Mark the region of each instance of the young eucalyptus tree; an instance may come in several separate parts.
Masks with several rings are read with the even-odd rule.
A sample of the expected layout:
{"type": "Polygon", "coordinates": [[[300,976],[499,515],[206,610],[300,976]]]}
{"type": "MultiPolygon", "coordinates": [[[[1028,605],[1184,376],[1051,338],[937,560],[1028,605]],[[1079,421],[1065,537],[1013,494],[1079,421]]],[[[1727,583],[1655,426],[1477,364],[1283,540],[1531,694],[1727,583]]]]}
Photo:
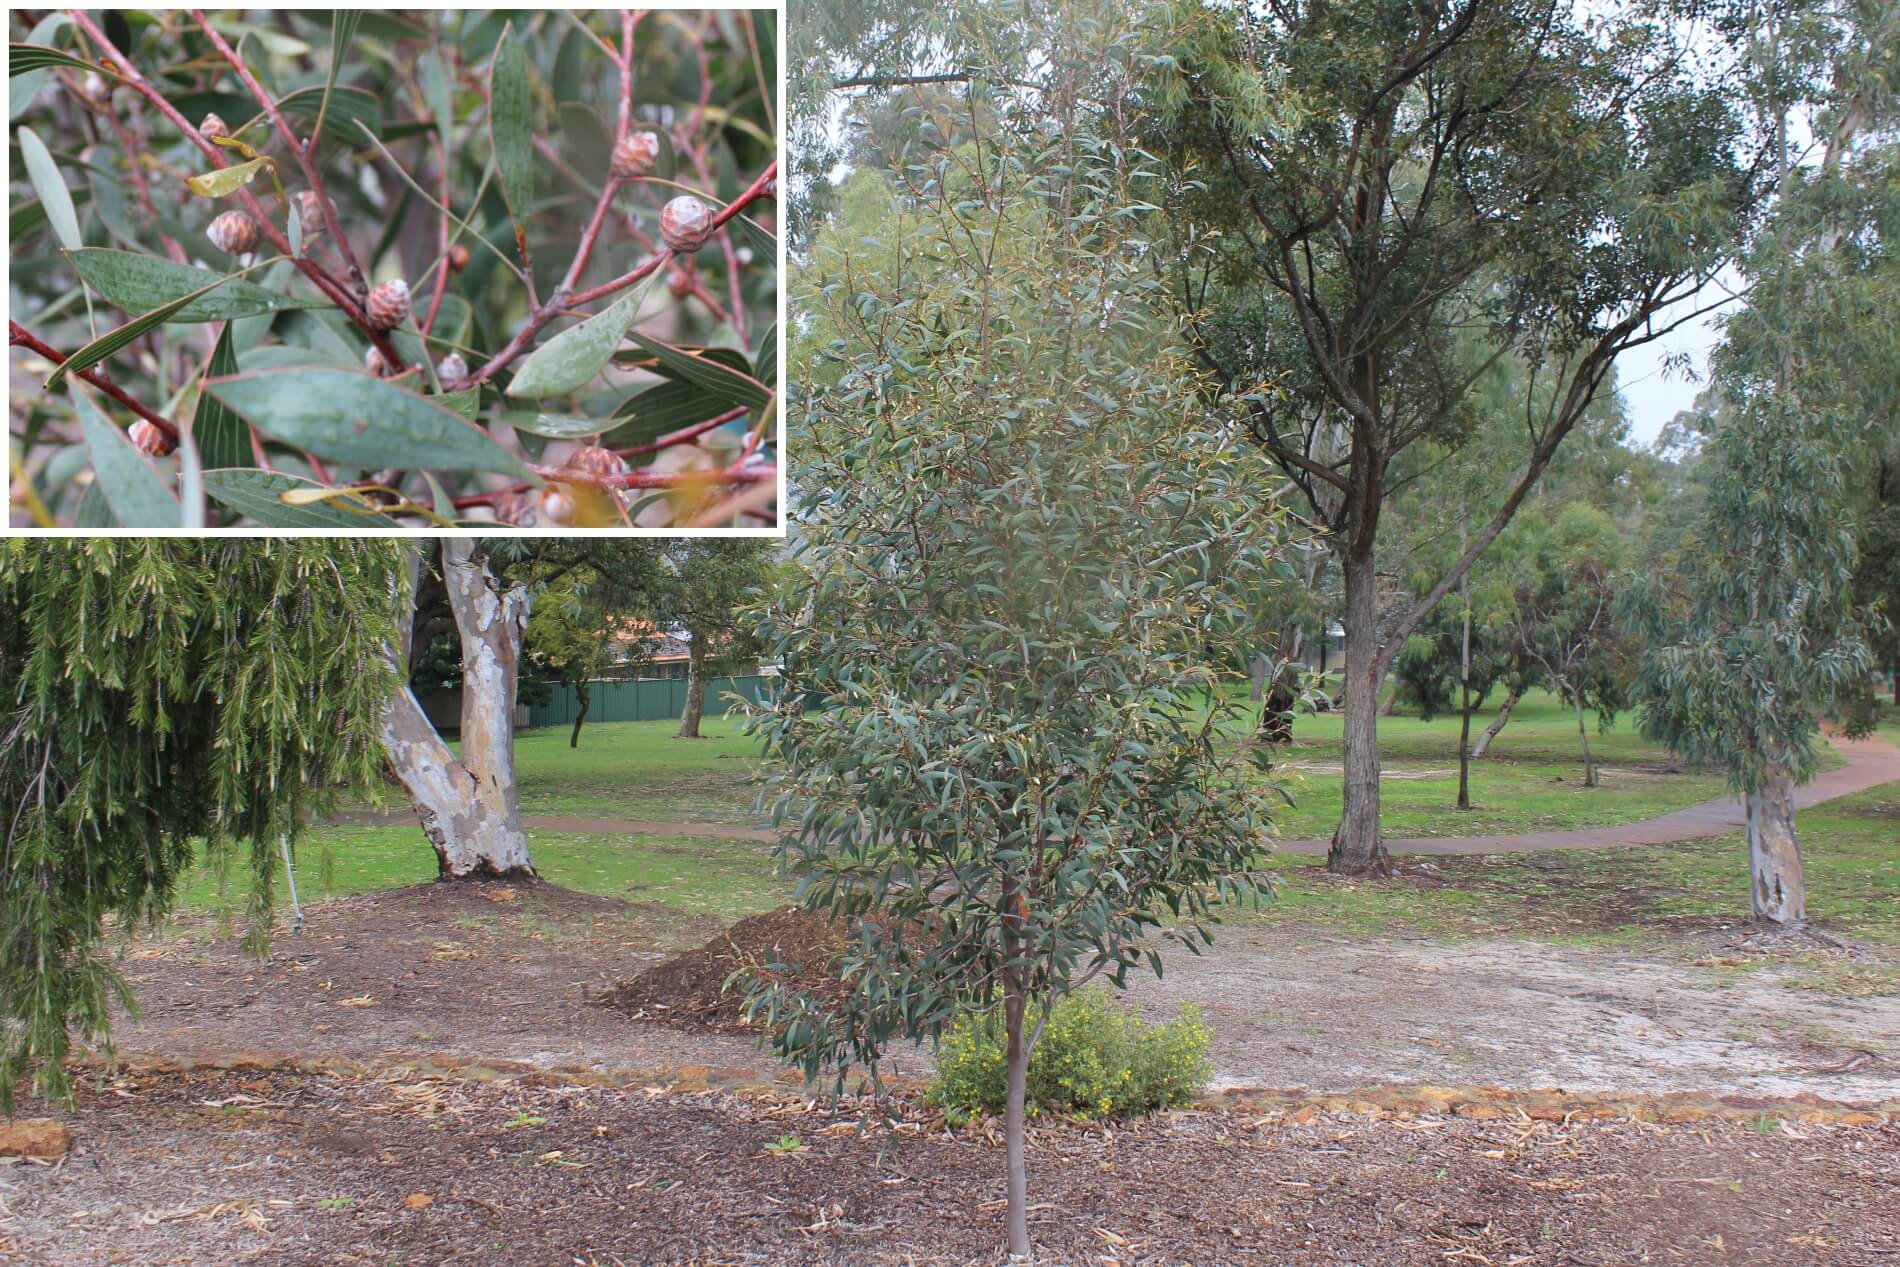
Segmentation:
{"type": "Polygon", "coordinates": [[[373,787],[381,761],[378,719],[397,680],[383,653],[393,632],[388,593],[404,582],[395,546],[371,541],[210,541],[181,539],[0,542],[0,803],[6,806],[0,849],[0,1107],[10,1108],[16,1084],[27,1075],[49,1096],[71,1089],[63,1066],[75,1029],[83,1040],[107,1040],[112,997],[131,1004],[128,988],[100,947],[108,918],[124,927],[159,917],[171,906],[180,878],[201,854],[227,862],[239,854],[253,878],[253,944],[269,933],[279,859],[336,787],[373,787]]]}
{"type": "Polygon", "coordinates": [[[1806,923],[1805,877],[1794,815],[1794,788],[1814,773],[1818,716],[1862,695],[1872,666],[1865,611],[1854,599],[1858,554],[1849,472],[1896,442],[1893,348],[1900,333],[1900,144],[1895,143],[1895,72],[1900,70],[1900,6],[1777,6],[1769,10],[1754,85],[1776,125],[1783,194],[1748,255],[1748,306],[1729,321],[1714,366],[1722,400],[1702,455],[1710,473],[1705,512],[1679,551],[1679,574],[1650,580],[1632,598],[1632,612],[1652,640],[1637,686],[1644,730],[1685,755],[1719,765],[1745,798],[1753,918],[1774,928],[1797,929],[1806,923]],[[1794,167],[1786,142],[1785,112],[1804,102],[1823,152],[1811,170],[1794,167]]]}
{"type": "Polygon", "coordinates": [[[1225,648],[1249,628],[1248,598],[1264,585],[1279,518],[1245,449],[1236,458],[1155,288],[1146,237],[1164,173],[1131,143],[1125,109],[1135,87],[1125,15],[1076,6],[1054,33],[1037,82],[1005,86],[976,73],[966,107],[995,111],[1001,127],[957,146],[921,143],[894,163],[890,239],[821,233],[796,289],[824,344],[795,348],[797,481],[808,502],[797,545],[810,585],[773,602],[761,625],[767,653],[785,666],[775,705],[752,722],[767,744],[774,818],[802,905],[834,919],[847,939],[845,998],[835,1003],[761,979],[750,1004],[783,1055],[813,1074],[877,1062],[900,1041],[934,1039],[969,1009],[995,1010],[1007,1040],[1008,1248],[1028,1253],[1024,1088],[1029,1057],[1052,1003],[1098,976],[1119,984],[1170,939],[1196,948],[1210,940],[1215,902],[1259,894],[1251,871],[1267,830],[1240,745],[1220,742],[1223,726],[1240,724],[1244,680],[1225,648]]]}
{"type": "Polygon", "coordinates": [[[1176,172],[1167,199],[1176,241],[1158,262],[1190,327],[1193,348],[1229,397],[1249,409],[1252,438],[1296,487],[1333,543],[1345,590],[1344,808],[1327,864],[1338,873],[1382,873],[1390,869],[1380,824],[1376,718],[1381,685],[1409,635],[1500,533],[1607,382],[1618,357],[1698,315],[1697,293],[1732,254],[1763,180],[1720,72],[1727,45],[1684,4],[1569,6],[1542,0],[1424,4],[1225,3],[1182,0],[1156,5],[1146,84],[1165,121],[1156,136],[1176,172]],[[1490,365],[1515,356],[1528,368],[1511,471],[1460,552],[1418,593],[1380,612],[1381,520],[1413,445],[1460,446],[1474,427],[1473,392],[1490,365]]]}

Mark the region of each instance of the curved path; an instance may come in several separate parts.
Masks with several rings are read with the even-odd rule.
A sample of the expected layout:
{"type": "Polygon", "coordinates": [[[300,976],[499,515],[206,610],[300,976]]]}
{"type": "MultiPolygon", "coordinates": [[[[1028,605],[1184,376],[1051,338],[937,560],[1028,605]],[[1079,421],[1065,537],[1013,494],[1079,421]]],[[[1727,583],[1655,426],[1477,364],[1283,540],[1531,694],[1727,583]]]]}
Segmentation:
{"type": "MultiPolygon", "coordinates": [[[[1432,855],[1490,854],[1667,844],[1718,835],[1745,827],[1744,812],[1740,798],[1730,797],[1707,801],[1648,819],[1622,825],[1497,835],[1387,838],[1390,852],[1432,855]]],[[[1900,749],[1877,736],[1859,741],[1830,735],[1831,746],[1844,758],[1844,766],[1822,773],[1796,791],[1796,808],[1804,808],[1891,782],[1900,782],[1900,749]]],[[[680,835],[772,842],[776,835],[769,829],[721,823],[530,815],[522,821],[531,829],[568,833],[680,835]]],[[[350,812],[337,815],[333,822],[395,827],[414,823],[412,814],[350,812]]],[[[1279,851],[1305,855],[1325,855],[1330,844],[1325,837],[1279,841],[1279,851]]]]}

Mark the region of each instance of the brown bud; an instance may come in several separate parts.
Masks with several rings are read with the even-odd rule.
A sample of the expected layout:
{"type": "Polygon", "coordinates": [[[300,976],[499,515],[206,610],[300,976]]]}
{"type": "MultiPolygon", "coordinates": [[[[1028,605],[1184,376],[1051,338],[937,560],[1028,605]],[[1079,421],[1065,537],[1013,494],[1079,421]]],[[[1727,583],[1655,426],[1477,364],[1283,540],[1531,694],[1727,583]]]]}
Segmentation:
{"type": "Polygon", "coordinates": [[[220,249],[232,255],[246,254],[256,247],[260,232],[259,224],[246,212],[232,209],[221,214],[214,219],[206,230],[206,237],[220,249]]]}
{"type": "Polygon", "coordinates": [[[655,170],[660,150],[658,135],[650,131],[631,132],[615,145],[611,161],[612,175],[622,179],[632,179],[648,176],[655,170]]]}
{"type": "Polygon", "coordinates": [[[307,244],[326,232],[326,227],[320,197],[314,190],[304,190],[294,196],[303,242],[307,244]]]}
{"type": "Polygon", "coordinates": [[[677,299],[685,299],[694,289],[694,278],[692,272],[684,268],[676,268],[668,271],[668,291],[677,299]]]}
{"type": "Polygon", "coordinates": [[[199,126],[199,130],[202,136],[207,139],[213,139],[230,136],[228,127],[224,120],[214,112],[209,112],[204,117],[199,126]]]}
{"type": "Polygon", "coordinates": [[[629,469],[627,462],[612,450],[591,444],[579,448],[569,455],[565,463],[568,469],[596,477],[611,477],[625,474],[629,469]]]}
{"type": "Polygon", "coordinates": [[[713,227],[713,214],[704,202],[692,195],[682,195],[669,201],[662,210],[660,220],[662,238],[671,249],[683,253],[692,253],[700,249],[711,235],[713,227]]]}
{"type": "Polygon", "coordinates": [[[133,422],[128,429],[128,437],[136,447],[149,456],[157,458],[167,456],[175,450],[175,443],[165,431],[150,421],[142,418],[133,422]]]}
{"type": "Polygon", "coordinates": [[[410,312],[410,293],[405,281],[399,278],[379,284],[371,290],[366,303],[366,315],[371,326],[379,330],[390,330],[399,325],[410,312]]]}
{"type": "Polygon", "coordinates": [[[365,365],[369,372],[377,377],[386,377],[390,369],[379,349],[372,345],[367,349],[365,357],[365,365]]]}
{"type": "Polygon", "coordinates": [[[459,272],[466,268],[470,261],[470,253],[468,248],[460,243],[456,243],[450,247],[448,254],[448,266],[452,272],[459,272]]]}
{"type": "Polygon", "coordinates": [[[444,384],[466,378],[469,372],[468,367],[463,357],[455,352],[449,352],[437,363],[436,370],[437,376],[444,384]]]}

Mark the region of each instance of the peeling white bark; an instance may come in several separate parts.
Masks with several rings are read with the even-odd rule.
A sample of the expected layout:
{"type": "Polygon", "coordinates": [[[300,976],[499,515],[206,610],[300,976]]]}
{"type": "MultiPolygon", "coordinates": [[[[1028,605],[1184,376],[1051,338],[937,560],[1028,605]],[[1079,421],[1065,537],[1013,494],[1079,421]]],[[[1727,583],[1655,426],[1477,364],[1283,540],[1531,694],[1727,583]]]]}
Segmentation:
{"type": "MultiPolygon", "coordinates": [[[[500,590],[472,539],[455,538],[442,541],[444,577],[463,650],[462,760],[456,760],[406,685],[391,699],[383,717],[383,738],[389,761],[411,797],[421,825],[437,852],[440,878],[489,877],[530,877],[534,874],[520,813],[514,770],[513,724],[518,668],[530,605],[525,589],[500,590]]],[[[410,613],[401,614],[402,644],[390,652],[399,671],[407,669],[410,613]]]]}

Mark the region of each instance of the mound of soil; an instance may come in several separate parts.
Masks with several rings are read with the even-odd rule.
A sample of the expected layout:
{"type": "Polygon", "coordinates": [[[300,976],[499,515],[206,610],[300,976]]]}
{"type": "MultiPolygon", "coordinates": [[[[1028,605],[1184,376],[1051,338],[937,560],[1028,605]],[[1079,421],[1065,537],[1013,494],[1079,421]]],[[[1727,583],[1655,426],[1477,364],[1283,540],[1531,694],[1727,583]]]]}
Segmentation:
{"type": "Polygon", "coordinates": [[[639,1019],[656,1020],[691,1028],[749,1029],[742,1014],[746,988],[736,981],[729,990],[725,984],[740,968],[831,999],[843,998],[850,986],[840,979],[835,965],[845,948],[845,938],[831,921],[789,906],[742,920],[697,948],[685,951],[603,991],[595,1001],[639,1019]]]}

